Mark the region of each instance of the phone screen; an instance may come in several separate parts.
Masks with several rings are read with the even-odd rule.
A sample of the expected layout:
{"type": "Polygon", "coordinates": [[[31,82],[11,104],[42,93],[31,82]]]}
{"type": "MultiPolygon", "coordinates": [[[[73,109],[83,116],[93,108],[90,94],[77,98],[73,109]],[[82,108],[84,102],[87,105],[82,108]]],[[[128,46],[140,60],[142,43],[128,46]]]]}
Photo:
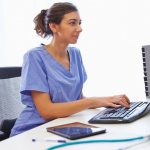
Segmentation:
{"type": "Polygon", "coordinates": [[[91,136],[98,134],[105,133],[106,131],[106,129],[98,127],[91,125],[85,124],[78,122],[73,122],[75,123],[71,123],[57,126],[47,128],[47,131],[61,136],[69,139],[73,140],[86,137],[91,136]]]}

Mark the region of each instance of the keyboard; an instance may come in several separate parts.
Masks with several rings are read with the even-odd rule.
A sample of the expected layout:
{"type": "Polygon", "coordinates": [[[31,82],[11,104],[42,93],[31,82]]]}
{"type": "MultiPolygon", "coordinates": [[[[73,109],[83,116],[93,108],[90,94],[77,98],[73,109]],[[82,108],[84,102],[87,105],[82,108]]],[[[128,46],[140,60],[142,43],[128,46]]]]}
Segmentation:
{"type": "Polygon", "coordinates": [[[123,107],[115,108],[107,108],[102,111],[88,121],[90,123],[98,123],[96,124],[101,123],[127,123],[132,122],[140,118],[145,115],[149,112],[150,112],[150,102],[139,101],[137,102],[131,102],[130,107],[128,108],[123,107]]]}

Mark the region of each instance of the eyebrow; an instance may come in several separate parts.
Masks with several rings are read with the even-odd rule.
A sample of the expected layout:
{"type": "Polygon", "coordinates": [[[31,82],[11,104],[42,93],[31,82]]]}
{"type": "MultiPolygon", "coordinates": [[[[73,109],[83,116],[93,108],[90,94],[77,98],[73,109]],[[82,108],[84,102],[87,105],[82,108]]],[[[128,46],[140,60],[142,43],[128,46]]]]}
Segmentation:
{"type": "MultiPolygon", "coordinates": [[[[68,19],[70,20],[66,20],[69,21],[78,21],[78,19],[68,19]]],[[[79,22],[83,21],[81,20],[80,18],[79,22]]]]}

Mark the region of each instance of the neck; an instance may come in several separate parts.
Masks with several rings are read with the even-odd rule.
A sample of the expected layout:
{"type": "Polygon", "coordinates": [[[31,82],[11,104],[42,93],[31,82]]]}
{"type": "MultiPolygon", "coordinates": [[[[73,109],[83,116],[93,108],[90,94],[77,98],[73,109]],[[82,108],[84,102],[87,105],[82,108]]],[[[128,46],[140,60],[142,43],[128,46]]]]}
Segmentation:
{"type": "Polygon", "coordinates": [[[47,51],[53,55],[53,56],[58,57],[62,57],[66,56],[67,52],[67,50],[68,44],[60,43],[62,42],[57,42],[53,40],[52,40],[50,44],[46,45],[46,47],[47,51]]]}
{"type": "Polygon", "coordinates": [[[68,70],[70,69],[70,59],[68,54],[67,49],[68,44],[65,44],[59,41],[60,42],[56,42],[56,40],[52,40],[51,43],[45,46],[48,52],[49,53],[60,63],[68,70]]]}

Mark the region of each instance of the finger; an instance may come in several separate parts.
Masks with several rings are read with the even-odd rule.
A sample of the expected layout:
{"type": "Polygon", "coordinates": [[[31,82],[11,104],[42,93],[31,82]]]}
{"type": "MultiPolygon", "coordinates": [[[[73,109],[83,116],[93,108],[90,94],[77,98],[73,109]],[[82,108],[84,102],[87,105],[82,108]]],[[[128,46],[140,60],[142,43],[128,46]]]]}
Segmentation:
{"type": "Polygon", "coordinates": [[[123,95],[129,104],[130,104],[130,101],[128,97],[124,94],[125,95],[123,95]]]}
{"type": "Polygon", "coordinates": [[[128,97],[124,94],[122,95],[118,95],[115,97],[122,98],[120,99],[125,98],[125,102],[126,100],[129,105],[130,103],[130,101],[128,97]]]}
{"type": "Polygon", "coordinates": [[[128,96],[122,95],[116,95],[118,96],[114,96],[114,102],[112,103],[118,104],[124,107],[129,108],[130,106],[129,107],[130,102],[128,98],[126,97],[128,96]]]}
{"type": "Polygon", "coordinates": [[[130,101],[128,97],[124,94],[125,95],[121,95],[120,98],[125,101],[129,104],[130,104],[130,101]]]}
{"type": "Polygon", "coordinates": [[[109,103],[107,107],[108,108],[113,108],[111,107],[116,108],[122,107],[121,106],[121,105],[113,103],[109,103]]]}
{"type": "Polygon", "coordinates": [[[129,104],[123,96],[122,98],[121,96],[120,101],[118,101],[119,104],[127,108],[129,108],[129,104]]]}

